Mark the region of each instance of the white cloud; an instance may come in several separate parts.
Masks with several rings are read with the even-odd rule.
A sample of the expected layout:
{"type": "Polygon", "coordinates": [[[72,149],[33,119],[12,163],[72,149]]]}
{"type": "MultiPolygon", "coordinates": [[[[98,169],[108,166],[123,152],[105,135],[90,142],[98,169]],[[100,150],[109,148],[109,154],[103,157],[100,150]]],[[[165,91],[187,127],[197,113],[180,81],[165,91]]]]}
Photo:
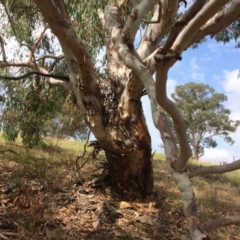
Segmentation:
{"type": "MultiPolygon", "coordinates": [[[[240,69],[235,69],[237,70],[230,71],[224,70],[223,72],[224,76],[224,80],[222,82],[223,87],[228,97],[228,101],[226,103],[226,107],[230,109],[231,111],[231,119],[236,120],[240,120],[240,109],[239,105],[240,93],[240,79],[237,78],[239,70],[240,69]]],[[[237,131],[235,133],[231,134],[231,136],[235,141],[236,142],[235,145],[240,145],[240,126],[237,131]]]]}
{"type": "Polygon", "coordinates": [[[216,58],[217,58],[223,55],[224,54],[228,54],[240,52],[240,50],[239,48],[235,48],[236,44],[237,43],[233,40],[232,39],[229,43],[225,44],[221,42],[212,42],[207,44],[207,47],[213,55],[212,56],[216,58]]]}
{"type": "Polygon", "coordinates": [[[175,91],[175,87],[177,86],[177,81],[176,81],[173,79],[168,79],[167,84],[167,95],[170,99],[171,98],[171,94],[175,91]]]}
{"type": "Polygon", "coordinates": [[[209,148],[211,149],[206,149],[204,150],[205,152],[204,156],[200,158],[201,161],[205,161],[213,163],[218,163],[225,162],[229,163],[233,161],[234,154],[233,156],[232,153],[223,148],[209,148]]]}
{"type": "Polygon", "coordinates": [[[197,60],[196,56],[195,58],[194,56],[190,61],[190,71],[191,81],[197,81],[197,82],[201,81],[201,82],[205,80],[205,78],[204,69],[198,65],[197,60]]]}

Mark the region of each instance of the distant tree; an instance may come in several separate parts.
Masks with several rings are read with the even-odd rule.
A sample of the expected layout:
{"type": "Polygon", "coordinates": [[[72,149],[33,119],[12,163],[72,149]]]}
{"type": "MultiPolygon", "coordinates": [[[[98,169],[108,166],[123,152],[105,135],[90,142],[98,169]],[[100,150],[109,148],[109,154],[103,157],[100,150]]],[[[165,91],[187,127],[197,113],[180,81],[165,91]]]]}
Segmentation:
{"type": "Polygon", "coordinates": [[[214,137],[218,136],[222,137],[227,143],[232,144],[234,143],[233,139],[230,137],[230,133],[235,132],[240,124],[240,121],[234,121],[229,118],[230,110],[225,108],[223,104],[227,100],[227,96],[221,93],[217,93],[213,88],[206,84],[190,82],[186,84],[175,87],[175,93],[172,94],[172,97],[175,103],[184,119],[186,127],[187,135],[189,143],[192,149],[193,158],[198,159],[204,154],[204,148],[213,148],[217,146],[217,143],[214,137]]]}
{"type": "Polygon", "coordinates": [[[76,100],[73,94],[69,93],[62,89],[54,88],[47,84],[42,84],[45,80],[44,78],[37,76],[31,76],[21,81],[1,81],[0,84],[2,91],[0,102],[1,109],[0,118],[4,137],[6,141],[13,142],[17,137],[20,134],[24,145],[31,147],[40,147],[44,142],[43,136],[48,136],[62,138],[70,137],[83,138],[86,136],[87,126],[80,111],[73,102],[76,100]]]}
{"type": "Polygon", "coordinates": [[[54,112],[52,116],[45,123],[43,129],[44,135],[56,138],[60,138],[62,139],[71,137],[78,140],[85,139],[87,135],[87,126],[83,119],[83,117],[81,113],[78,108],[70,103],[65,103],[59,110],[58,112],[54,112]]]}

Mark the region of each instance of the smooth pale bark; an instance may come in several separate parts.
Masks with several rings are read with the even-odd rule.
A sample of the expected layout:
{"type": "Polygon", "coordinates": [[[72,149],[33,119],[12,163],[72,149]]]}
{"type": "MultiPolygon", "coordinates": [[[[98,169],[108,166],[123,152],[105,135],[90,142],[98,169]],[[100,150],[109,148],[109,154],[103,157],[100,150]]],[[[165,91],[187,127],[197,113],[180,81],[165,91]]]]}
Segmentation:
{"type": "Polygon", "coordinates": [[[163,53],[167,53],[167,52],[170,48],[183,28],[193,19],[202,7],[206,4],[207,0],[198,0],[200,1],[195,1],[192,5],[186,12],[186,13],[179,18],[174,25],[165,43],[164,44],[162,51],[163,53]]]}
{"type": "Polygon", "coordinates": [[[172,52],[181,54],[183,50],[187,47],[191,39],[207,21],[219,11],[229,0],[210,0],[196,15],[183,30],[178,36],[173,44],[171,48],[172,52]]]}
{"type": "Polygon", "coordinates": [[[169,68],[162,63],[158,64],[157,63],[156,82],[156,99],[158,103],[171,117],[172,118],[177,135],[180,148],[180,153],[178,157],[179,158],[172,159],[172,163],[174,167],[177,171],[182,171],[184,170],[189,159],[191,155],[191,149],[188,140],[186,132],[186,128],[184,122],[184,120],[174,102],[170,100],[167,96],[167,82],[168,76],[167,76],[169,68]]]}
{"type": "Polygon", "coordinates": [[[146,58],[158,48],[160,42],[164,36],[165,32],[169,29],[169,27],[173,22],[177,12],[178,8],[179,1],[171,0],[164,0],[160,6],[159,4],[158,6],[155,10],[154,14],[151,20],[151,21],[155,21],[158,19],[159,15],[159,9],[157,9],[161,6],[161,14],[159,23],[157,23],[149,24],[141,40],[141,42],[137,50],[137,51],[143,61],[146,58]]]}
{"type": "Polygon", "coordinates": [[[203,224],[203,228],[206,232],[210,232],[220,227],[231,225],[236,225],[240,224],[240,216],[238,215],[236,216],[224,216],[217,219],[212,220],[203,224]]]}
{"type": "Polygon", "coordinates": [[[217,33],[223,29],[229,26],[230,24],[238,19],[240,15],[240,2],[239,0],[235,0],[230,4],[225,8],[226,9],[220,11],[216,14],[203,26],[200,29],[193,38],[188,45],[189,46],[190,46],[194,43],[199,41],[202,39],[206,36],[211,34],[213,35],[217,33]]]}
{"type": "Polygon", "coordinates": [[[227,164],[223,165],[209,166],[202,166],[197,168],[191,169],[190,169],[188,174],[190,178],[197,176],[208,174],[220,174],[233,171],[240,169],[240,160],[237,160],[232,163],[227,164]]]}
{"type": "Polygon", "coordinates": [[[127,19],[127,20],[125,23],[122,33],[122,37],[126,44],[132,45],[132,47],[138,30],[143,19],[148,13],[159,1],[160,0],[144,0],[138,4],[127,19]]]}

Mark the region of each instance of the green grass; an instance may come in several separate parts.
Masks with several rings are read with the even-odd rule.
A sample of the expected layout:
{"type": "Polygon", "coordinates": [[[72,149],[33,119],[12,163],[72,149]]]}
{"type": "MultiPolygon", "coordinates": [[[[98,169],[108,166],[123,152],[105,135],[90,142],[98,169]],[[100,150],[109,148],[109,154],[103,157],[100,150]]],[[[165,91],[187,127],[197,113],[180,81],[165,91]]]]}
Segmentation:
{"type": "Polygon", "coordinates": [[[240,186],[240,170],[238,170],[236,171],[230,172],[223,174],[223,179],[225,179],[225,181],[230,183],[231,185],[239,188],[240,186]]]}
{"type": "MultiPolygon", "coordinates": [[[[4,157],[6,157],[14,161],[19,162],[23,162],[32,166],[32,170],[37,170],[36,175],[43,177],[52,178],[52,175],[56,175],[57,169],[54,174],[52,169],[49,174],[48,169],[49,161],[52,163],[59,163],[67,161],[74,161],[77,156],[82,156],[84,149],[85,141],[80,141],[63,139],[45,138],[45,141],[49,147],[45,149],[28,149],[22,146],[21,139],[19,136],[14,143],[10,144],[5,142],[5,141],[0,133],[0,142],[1,146],[5,149],[10,149],[15,151],[21,155],[19,156],[10,152],[4,153],[4,157]],[[48,161],[48,164],[45,162],[48,161]]],[[[235,187],[240,187],[240,170],[222,174],[220,179],[225,182],[230,184],[235,187]]],[[[211,182],[208,178],[208,176],[202,176],[193,178],[193,183],[199,185],[208,186],[211,182]]],[[[154,162],[155,161],[165,162],[165,155],[162,153],[156,153],[155,151],[153,158],[154,162]]],[[[208,166],[212,163],[193,160],[189,163],[193,165],[204,166],[208,166]]],[[[86,151],[90,152],[92,148],[86,147],[86,151]]],[[[103,156],[103,153],[100,154],[103,156]]],[[[212,178],[215,179],[215,177],[212,178]]]]}

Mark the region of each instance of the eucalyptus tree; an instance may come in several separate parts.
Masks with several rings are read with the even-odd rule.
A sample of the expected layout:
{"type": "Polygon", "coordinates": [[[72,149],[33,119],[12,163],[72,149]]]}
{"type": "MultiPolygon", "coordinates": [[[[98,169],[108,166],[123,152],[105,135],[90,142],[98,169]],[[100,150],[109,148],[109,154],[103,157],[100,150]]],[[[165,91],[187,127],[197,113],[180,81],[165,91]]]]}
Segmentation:
{"type": "MultiPolygon", "coordinates": [[[[217,40],[229,40],[225,36],[234,33],[228,37],[238,39],[238,18],[240,14],[240,0],[198,0],[194,1],[148,0],[137,1],[121,0],[81,1],[71,0],[37,0],[33,1],[21,0],[1,0],[2,6],[1,11],[5,13],[7,20],[2,22],[6,30],[2,42],[10,41],[13,35],[19,44],[18,54],[22,54],[21,59],[8,60],[2,43],[2,59],[0,67],[5,69],[9,76],[13,74],[15,68],[26,69],[44,74],[45,78],[40,84],[61,87],[74,95],[75,101],[85,120],[97,140],[97,145],[105,151],[111,183],[122,196],[145,196],[151,193],[153,184],[152,167],[151,141],[143,113],[140,99],[145,90],[150,100],[153,121],[157,130],[159,130],[164,146],[168,170],[181,192],[184,213],[187,219],[190,233],[192,239],[208,239],[207,232],[221,226],[240,222],[240,216],[228,216],[201,224],[198,216],[194,192],[190,178],[201,174],[221,172],[237,169],[240,165],[239,161],[229,165],[191,170],[187,170],[187,163],[191,155],[191,149],[188,142],[184,120],[174,103],[166,96],[166,88],[169,70],[181,57],[182,52],[204,40],[207,35],[213,36],[217,34],[217,40]],[[64,61],[68,68],[68,76],[63,77],[58,75],[54,76],[54,70],[55,62],[64,61]],[[94,60],[97,54],[103,47],[107,51],[103,63],[104,69],[97,69],[98,64],[94,60]],[[176,142],[164,112],[168,113],[172,119],[178,136],[178,145],[176,142]],[[182,5],[190,5],[183,11],[178,7],[182,5]],[[141,40],[135,39],[140,35],[141,40]],[[57,55],[58,50],[63,52],[57,55]]],[[[9,79],[14,79],[12,75],[9,79]]]]}
{"type": "Polygon", "coordinates": [[[204,148],[213,148],[217,147],[217,141],[213,138],[217,136],[222,137],[228,144],[233,144],[234,140],[231,138],[230,134],[235,132],[240,124],[240,121],[234,121],[229,118],[230,110],[224,107],[224,102],[227,101],[227,96],[221,93],[217,93],[215,89],[206,84],[205,84],[191,82],[186,84],[182,85],[176,87],[172,97],[182,116],[183,116],[187,131],[188,141],[190,145],[192,150],[193,158],[198,160],[202,156],[204,155],[204,148]]]}

